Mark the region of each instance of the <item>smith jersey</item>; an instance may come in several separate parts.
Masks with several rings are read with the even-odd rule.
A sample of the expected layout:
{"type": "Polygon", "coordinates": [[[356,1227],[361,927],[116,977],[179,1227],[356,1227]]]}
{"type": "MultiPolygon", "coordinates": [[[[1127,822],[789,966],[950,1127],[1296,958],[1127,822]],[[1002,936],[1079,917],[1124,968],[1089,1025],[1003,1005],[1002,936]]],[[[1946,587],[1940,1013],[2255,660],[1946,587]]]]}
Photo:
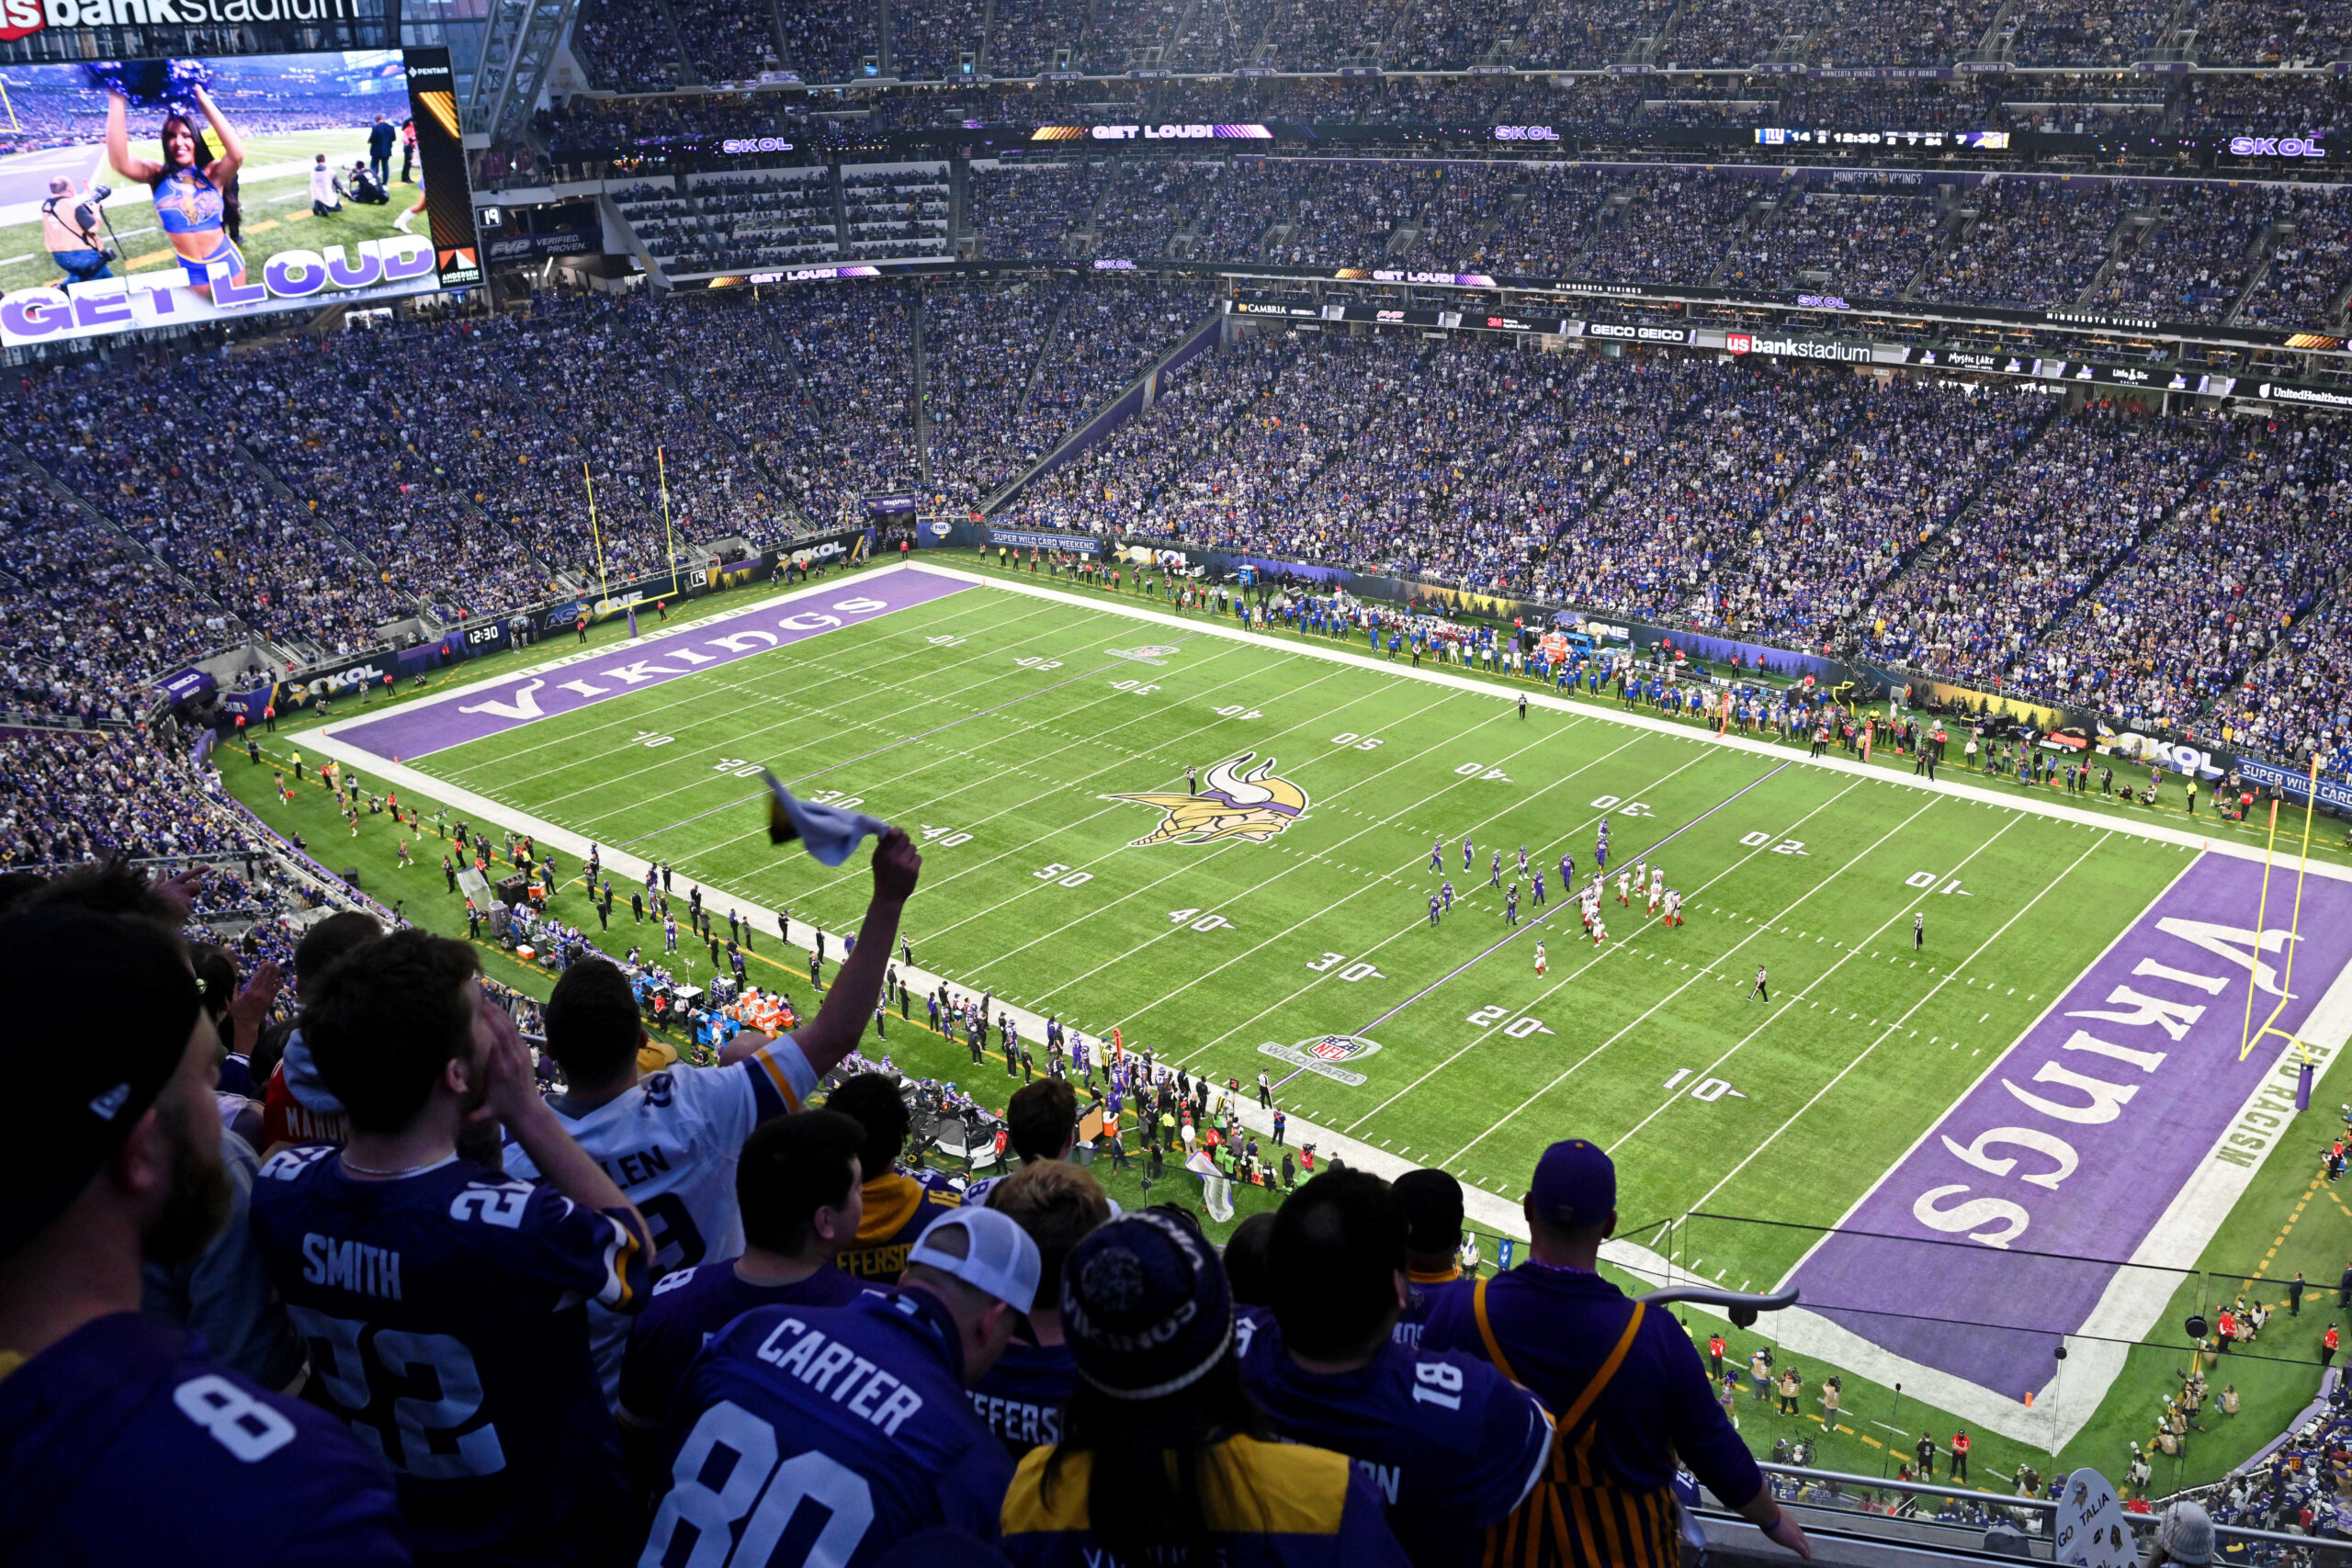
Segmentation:
{"type": "Polygon", "coordinates": [[[1482,1528],[1507,1517],[1535,1484],[1551,1447],[1552,1422],[1534,1396],[1476,1357],[1407,1348],[1390,1340],[1363,1369],[1330,1376],[1306,1371],[1283,1353],[1280,1328],[1271,1314],[1251,1308],[1236,1322],[1244,1380],[1276,1432],[1292,1441],[1351,1455],[1381,1496],[1389,1524],[1417,1568],[1468,1568],[1479,1560],[1482,1528]]]}
{"type": "Polygon", "coordinates": [[[0,1380],[0,1562],[42,1568],[117,1568],[125,1564],[172,1564],[175,1568],[405,1568],[412,1559],[399,1531],[390,1479],[330,1416],[300,1402],[269,1393],[210,1362],[187,1330],[136,1313],[96,1318],[0,1380]]]}
{"type": "Polygon", "coordinates": [[[320,1389],[359,1441],[390,1468],[420,1554],[455,1557],[501,1547],[554,1564],[586,1559],[601,1532],[625,1528],[627,1499],[616,1432],[589,1362],[584,1303],[632,1308],[647,1290],[645,1246],[629,1215],[583,1210],[550,1187],[495,1177],[454,1157],[405,1178],[369,1180],[348,1176],[334,1148],[317,1145],[281,1151],[262,1167],[252,1199],[252,1224],[266,1265],[309,1349],[320,1389]]]}
{"type": "Polygon", "coordinates": [[[711,1337],[742,1314],[764,1306],[832,1307],[845,1304],[861,1294],[865,1287],[836,1267],[826,1267],[800,1280],[786,1284],[758,1284],[742,1280],[729,1258],[674,1270],[656,1282],[643,1310],[630,1326],[620,1379],[619,1408],[632,1422],[655,1427],[665,1422],[673,1398],[693,1360],[711,1337]]]}
{"type": "MultiPolygon", "coordinates": [[[[1237,1484],[1207,1493],[1213,1560],[1224,1568],[1405,1568],[1409,1562],[1385,1521],[1371,1483],[1344,1455],[1320,1449],[1235,1437],[1223,1443],[1219,1457],[1237,1484]],[[1237,1492],[1248,1505],[1236,1506],[1237,1492]]],[[[1057,1469],[1050,1495],[1043,1484],[1055,1449],[1040,1447],[1023,1457],[1002,1507],[1003,1552],[1019,1568],[1112,1568],[1115,1563],[1092,1530],[1090,1510],[1091,1454],[1072,1452],[1057,1469]]]]}
{"type": "Polygon", "coordinates": [[[1040,1346],[1016,1339],[1010,1343],[995,1367],[968,1393],[975,1410],[1015,1460],[1034,1447],[1059,1442],[1061,1411],[1079,1382],[1075,1360],[1066,1345],[1040,1346]]]}
{"type": "MultiPolygon", "coordinates": [[[[796,1044],[787,1037],[738,1063],[717,1068],[675,1068],[652,1074],[612,1100],[575,1119],[558,1111],[571,1135],[637,1206],[651,1232],[655,1248],[650,1269],[655,1276],[713,1258],[738,1257],[745,1247],[735,1189],[736,1170],[741,1145],[760,1122],[798,1108],[817,1079],[796,1044]]],[[[607,1403],[616,1403],[621,1364],[629,1332],[628,1317],[593,1306],[589,1314],[592,1350],[607,1403]]],[[[503,1163],[508,1174],[534,1180],[540,1175],[527,1155],[509,1142],[503,1163]]]]}
{"type": "Polygon", "coordinates": [[[662,1498],[639,1568],[759,1568],[808,1562],[862,1568],[906,1536],[941,1526],[992,1540],[1012,1464],[966,1402],[958,1331],[944,1305],[922,1291],[865,1294],[840,1309],[763,1308],[734,1320],[694,1363],[671,1408],[669,1488],[662,1498]]]}
{"type": "Polygon", "coordinates": [[[895,1283],[903,1272],[913,1244],[934,1221],[961,1204],[952,1192],[937,1193],[914,1179],[894,1170],[864,1182],[864,1213],[856,1237],[838,1253],[836,1261],[842,1269],[865,1282],[895,1283]]]}

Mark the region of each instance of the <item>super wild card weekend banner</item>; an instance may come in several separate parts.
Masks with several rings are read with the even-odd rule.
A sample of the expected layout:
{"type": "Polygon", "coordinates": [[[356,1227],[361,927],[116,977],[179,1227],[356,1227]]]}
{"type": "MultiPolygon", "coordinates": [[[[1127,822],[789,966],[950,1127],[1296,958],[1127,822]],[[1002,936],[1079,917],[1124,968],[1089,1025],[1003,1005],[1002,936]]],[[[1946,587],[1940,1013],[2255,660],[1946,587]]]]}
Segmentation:
{"type": "Polygon", "coordinates": [[[12,66],[0,75],[0,343],[15,345],[469,286],[482,278],[447,49],[418,49],[12,66]]]}

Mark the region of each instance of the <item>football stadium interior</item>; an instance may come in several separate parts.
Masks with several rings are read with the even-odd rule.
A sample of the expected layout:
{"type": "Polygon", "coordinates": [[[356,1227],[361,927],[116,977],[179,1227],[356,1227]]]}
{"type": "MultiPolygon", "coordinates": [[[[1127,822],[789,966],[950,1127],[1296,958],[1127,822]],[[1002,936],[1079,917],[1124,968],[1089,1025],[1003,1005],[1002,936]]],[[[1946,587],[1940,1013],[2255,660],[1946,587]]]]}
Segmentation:
{"type": "Polygon", "coordinates": [[[0,1298],[0,1563],[1664,1563],[1668,1561],[2352,1562],[2352,2],[1664,0],[0,0],[0,949],[36,1021],[35,1200],[6,1222],[0,1298]]]}

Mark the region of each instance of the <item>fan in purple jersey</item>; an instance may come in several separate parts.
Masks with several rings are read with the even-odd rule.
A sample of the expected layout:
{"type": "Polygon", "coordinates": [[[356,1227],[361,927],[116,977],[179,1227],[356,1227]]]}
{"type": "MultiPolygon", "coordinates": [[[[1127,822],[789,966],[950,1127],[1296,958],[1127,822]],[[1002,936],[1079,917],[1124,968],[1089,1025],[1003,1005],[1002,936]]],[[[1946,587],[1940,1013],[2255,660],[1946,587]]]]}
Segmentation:
{"type": "Polygon", "coordinates": [[[1460,1181],[1443,1170],[1425,1168],[1405,1171],[1392,1186],[1397,1202],[1401,1205],[1408,1227],[1408,1300],[1394,1331],[1396,1341],[1410,1348],[1419,1346],[1421,1327],[1441,1300],[1470,1287],[1459,1263],[1464,1203],[1460,1181]]]}
{"type": "Polygon", "coordinates": [[[506,1011],[484,999],[472,946],[407,928],[347,953],[306,990],[302,1026],[322,1078],[348,1116],[347,1143],[285,1148],[261,1168],[252,1202],[252,1224],[265,1262],[309,1348],[323,1401],[390,1471],[420,1557],[444,1563],[607,1564],[633,1526],[616,1432],[590,1361],[585,1303],[628,1312],[643,1301],[652,1242],[643,1217],[571,1138],[537,1091],[529,1055],[506,1011]],[[537,1183],[497,1177],[458,1155],[458,1141],[488,1127],[493,1117],[547,1178],[537,1183]]]}
{"type": "Polygon", "coordinates": [[[863,1213],[858,1232],[838,1255],[839,1265],[861,1281],[889,1283],[898,1280],[918,1238],[937,1220],[955,1212],[962,1201],[951,1191],[939,1190],[895,1168],[910,1130],[910,1115],[894,1077],[868,1072],[850,1077],[827,1096],[826,1108],[850,1116],[865,1128],[866,1136],[860,1151],[860,1168],[866,1173],[862,1190],[863,1213]]]}
{"type": "Polygon", "coordinates": [[[913,1246],[899,1292],[865,1293],[842,1308],[761,1307],[736,1319],[695,1360],[671,1407],[668,1475],[639,1566],[663,1568],[704,1556],[748,1564],[807,1561],[865,1568],[903,1538],[944,1527],[992,1540],[1012,1464],[966,1402],[965,1390],[991,1368],[1012,1337],[1017,1316],[1034,1305],[1038,1250],[1014,1221],[987,1209],[965,1209],[941,1219],[913,1246]]]}
{"type": "Polygon", "coordinates": [[[1239,1326],[1245,1381],[1277,1433],[1294,1442],[1337,1450],[1352,1457],[1382,1495],[1388,1522],[1416,1568],[1469,1568],[1480,1560],[1483,1529],[1509,1517],[1533,1487],[1551,1450],[1552,1420],[1535,1397],[1476,1358],[1408,1348],[1395,1335],[1408,1297],[1409,1223],[1400,1194],[1368,1171],[1340,1170],[1320,1174],[1283,1202],[1268,1240],[1272,1311],[1246,1316],[1239,1326]]]}
{"type": "MultiPolygon", "coordinates": [[[[885,832],[872,853],[873,891],[856,951],[844,960],[815,1018],[782,1038],[746,1029],[726,1043],[717,1068],[673,1067],[640,1076],[637,1052],[646,1040],[633,990],[619,968],[597,959],[568,967],[555,987],[547,1009],[548,1048],[565,1070],[566,1090],[549,1100],[573,1139],[608,1173],[645,1216],[655,1238],[652,1274],[743,1253],[747,1243],[738,1210],[736,1156],[756,1125],[800,1107],[818,1082],[854,1050],[878,998],[904,905],[918,885],[922,861],[905,832],[885,832]]],[[[594,1305],[589,1312],[592,1348],[607,1403],[617,1406],[623,1355],[630,1332],[628,1317],[594,1305]]],[[[508,1148],[505,1168],[526,1178],[538,1174],[526,1151],[508,1148]]]]}
{"type": "Polygon", "coordinates": [[[106,998],[107,1027],[93,1031],[84,1009],[62,1006],[22,1010],[11,1043],[40,1067],[15,1084],[17,1189],[0,1219],[0,1561],[53,1568],[169,1563],[183,1568],[396,1568],[410,1562],[385,1470],[327,1415],[218,1367],[186,1329],[139,1314],[141,1261],[173,1266],[199,1255],[228,1215],[230,1196],[212,1090],[220,1043],[182,945],[161,923],[52,906],[0,919],[0,987],[15,998],[106,998]]]}
{"type": "Polygon", "coordinates": [[[1104,1225],[1080,1242],[1063,1268],[1060,1319],[1081,1380],[1065,1409],[1060,1442],[1032,1450],[1021,1461],[1002,1509],[1004,1552],[1020,1568],[1080,1568],[1111,1561],[1215,1562],[1237,1568],[1400,1568],[1405,1559],[1367,1477],[1338,1451],[1277,1441],[1241,1382],[1232,1297],[1215,1250],[1182,1211],[1158,1206],[1104,1225]]]}
{"type": "Polygon", "coordinates": [[[1679,1556],[1672,1482],[1678,1462],[1778,1544],[1804,1558],[1812,1555],[1801,1526],[1782,1513],[1715,1395],[1690,1337],[1668,1314],[1632,1302],[1597,1272],[1600,1247],[1617,1224],[1615,1167],[1596,1145],[1580,1139],[1555,1143],[1542,1156],[1522,1207],[1531,1231],[1530,1261],[1438,1303],[1423,1330],[1423,1348],[1476,1355],[1532,1391],[1556,1416],[1577,1412],[1575,1422],[1556,1431],[1555,1461],[1530,1501],[1492,1537],[1498,1561],[1588,1562],[1601,1552],[1627,1568],[1668,1568],[1679,1556]]]}
{"type": "Polygon", "coordinates": [[[1064,1337],[1059,1308],[1060,1272],[1069,1254],[1085,1235],[1109,1221],[1115,1210],[1091,1172],[1057,1158],[1032,1163],[992,1187],[987,1206],[1016,1221],[1037,1246],[1040,1258],[1038,1295],[1022,1327],[994,1368],[969,1391],[976,1410],[1016,1460],[1033,1447],[1059,1440],[1060,1411],[1077,1384],[1077,1368],[1064,1337]]]}
{"type": "Polygon", "coordinates": [[[634,1476],[647,1491],[662,1454],[654,1437],[663,1429],[675,1391],[707,1340],[742,1313],[768,1305],[827,1307],[846,1304],[865,1288],[834,1264],[835,1256],[856,1233],[863,1206],[857,1155],[865,1133],[854,1120],[829,1110],[789,1114],[762,1124],[745,1142],[734,1175],[745,1243],[743,1253],[677,1269],[656,1281],[650,1300],[630,1328],[620,1380],[620,1419],[634,1476]]]}

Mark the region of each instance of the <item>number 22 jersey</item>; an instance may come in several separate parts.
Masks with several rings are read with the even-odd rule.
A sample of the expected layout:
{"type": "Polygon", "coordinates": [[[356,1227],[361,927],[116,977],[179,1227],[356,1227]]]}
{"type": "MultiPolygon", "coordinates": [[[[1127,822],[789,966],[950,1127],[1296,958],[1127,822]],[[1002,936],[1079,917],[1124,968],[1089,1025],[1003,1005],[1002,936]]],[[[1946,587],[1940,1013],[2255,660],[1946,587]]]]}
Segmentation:
{"type": "Polygon", "coordinates": [[[645,1244],[630,1215],[584,1210],[548,1186],[499,1178],[455,1157],[398,1179],[353,1178],[332,1145],[281,1150],[260,1168],[252,1200],[252,1224],[266,1267],[308,1348],[321,1391],[355,1437],[390,1467],[421,1559],[568,1564],[607,1561],[612,1539],[629,1531],[628,1495],[616,1430],[590,1365],[584,1303],[630,1310],[647,1292],[645,1244]]]}

